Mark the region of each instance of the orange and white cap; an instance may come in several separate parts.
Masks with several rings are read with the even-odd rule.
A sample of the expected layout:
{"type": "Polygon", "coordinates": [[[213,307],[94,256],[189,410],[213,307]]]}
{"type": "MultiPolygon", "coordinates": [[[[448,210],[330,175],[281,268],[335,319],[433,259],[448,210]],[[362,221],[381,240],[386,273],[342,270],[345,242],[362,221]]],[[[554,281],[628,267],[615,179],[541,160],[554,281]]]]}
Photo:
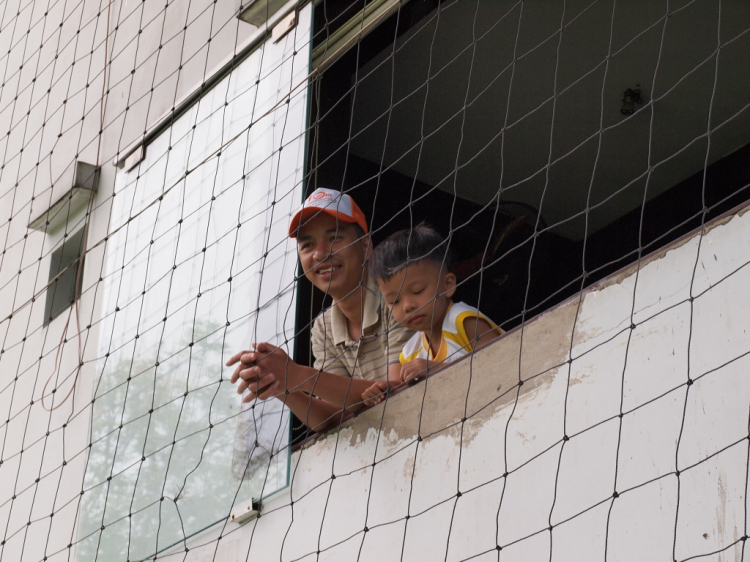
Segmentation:
{"type": "Polygon", "coordinates": [[[368,231],[367,222],[363,213],[352,197],[339,191],[325,188],[318,188],[308,197],[300,208],[293,216],[289,228],[289,237],[296,238],[300,227],[303,222],[321,212],[326,213],[345,223],[357,223],[366,234],[368,231]]]}

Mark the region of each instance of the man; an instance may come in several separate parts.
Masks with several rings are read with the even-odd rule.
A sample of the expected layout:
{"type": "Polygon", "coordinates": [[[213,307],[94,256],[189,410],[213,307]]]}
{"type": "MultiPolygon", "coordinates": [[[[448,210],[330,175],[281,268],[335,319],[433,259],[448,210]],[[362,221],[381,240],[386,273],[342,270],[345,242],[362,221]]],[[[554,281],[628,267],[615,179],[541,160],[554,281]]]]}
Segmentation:
{"type": "Polygon", "coordinates": [[[373,385],[371,381],[393,376],[400,368],[399,355],[403,345],[413,333],[390,320],[375,283],[368,276],[368,262],[372,249],[364,214],[350,196],[334,190],[321,188],[312,193],[291,220],[288,236],[297,239],[299,257],[304,274],[314,286],[330,295],[333,300],[332,306],[317,317],[311,330],[311,343],[315,360],[314,368],[297,364],[282,350],[267,343],[253,344],[254,350],[238,352],[227,362],[227,366],[237,365],[231,379],[233,383],[239,380],[238,393],[249,391],[242,401],[263,400],[275,397],[283,401],[304,424],[318,430],[337,423],[345,413],[361,408],[363,392],[373,385]]]}

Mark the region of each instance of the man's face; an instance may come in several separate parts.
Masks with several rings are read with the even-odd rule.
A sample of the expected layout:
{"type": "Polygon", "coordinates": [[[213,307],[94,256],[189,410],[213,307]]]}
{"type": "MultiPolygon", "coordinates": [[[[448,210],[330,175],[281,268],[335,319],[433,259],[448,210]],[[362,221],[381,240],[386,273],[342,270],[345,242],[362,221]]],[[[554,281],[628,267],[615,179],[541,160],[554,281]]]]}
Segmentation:
{"type": "Polygon", "coordinates": [[[312,218],[301,227],[297,239],[300,260],[305,275],[316,287],[332,296],[334,300],[340,300],[350,294],[361,284],[366,284],[364,268],[370,253],[369,236],[360,238],[355,227],[350,223],[344,223],[325,213],[321,213],[312,218]]]}

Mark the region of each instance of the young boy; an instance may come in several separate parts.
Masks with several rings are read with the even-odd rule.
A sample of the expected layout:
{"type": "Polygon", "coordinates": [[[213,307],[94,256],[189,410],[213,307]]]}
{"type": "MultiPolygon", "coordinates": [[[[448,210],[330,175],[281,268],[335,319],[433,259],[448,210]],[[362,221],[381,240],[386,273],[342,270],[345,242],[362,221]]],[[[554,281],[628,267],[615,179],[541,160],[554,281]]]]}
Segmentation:
{"type": "Polygon", "coordinates": [[[370,271],[392,315],[399,324],[417,332],[404,346],[400,356],[401,367],[396,376],[376,383],[362,393],[366,405],[374,405],[383,400],[386,389],[413,379],[444,362],[453,361],[468,354],[502,334],[502,330],[476,309],[461,302],[455,303],[451,300],[456,288],[456,276],[450,271],[451,260],[447,242],[432,228],[421,224],[412,229],[400,231],[390,236],[374,250],[370,263],[370,271]]]}

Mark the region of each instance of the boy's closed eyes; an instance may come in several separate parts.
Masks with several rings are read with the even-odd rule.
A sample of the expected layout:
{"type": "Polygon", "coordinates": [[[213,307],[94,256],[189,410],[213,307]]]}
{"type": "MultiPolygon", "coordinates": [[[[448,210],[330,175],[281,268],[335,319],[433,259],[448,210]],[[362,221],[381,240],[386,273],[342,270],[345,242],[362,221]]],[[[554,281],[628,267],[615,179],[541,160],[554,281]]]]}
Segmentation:
{"type": "Polygon", "coordinates": [[[378,279],[378,286],[394,318],[401,324],[411,329],[427,332],[431,332],[433,327],[439,330],[451,298],[455,291],[456,279],[454,274],[441,272],[441,265],[429,260],[421,260],[410,264],[387,279],[378,279]]]}
{"type": "Polygon", "coordinates": [[[424,225],[420,225],[410,230],[401,231],[394,234],[376,248],[371,261],[371,270],[386,305],[398,324],[418,332],[405,344],[400,356],[401,369],[387,381],[378,382],[361,395],[366,404],[373,405],[381,401],[388,388],[419,377],[428,370],[469,353],[500,335],[502,331],[476,309],[464,303],[454,303],[451,299],[456,290],[456,277],[450,270],[450,254],[445,240],[434,230],[424,225]]]}

